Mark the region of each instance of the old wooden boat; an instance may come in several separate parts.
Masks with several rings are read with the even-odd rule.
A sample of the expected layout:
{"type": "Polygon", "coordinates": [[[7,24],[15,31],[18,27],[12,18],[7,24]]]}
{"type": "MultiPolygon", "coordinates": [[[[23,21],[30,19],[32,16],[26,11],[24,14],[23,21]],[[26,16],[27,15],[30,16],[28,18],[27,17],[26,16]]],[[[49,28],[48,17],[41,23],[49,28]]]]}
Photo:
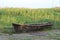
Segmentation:
{"type": "Polygon", "coordinates": [[[17,32],[24,32],[31,31],[36,30],[34,31],[38,30],[49,27],[50,27],[54,24],[51,22],[42,22],[44,23],[32,24],[20,24],[12,23],[13,27],[16,33],[17,32]]]}

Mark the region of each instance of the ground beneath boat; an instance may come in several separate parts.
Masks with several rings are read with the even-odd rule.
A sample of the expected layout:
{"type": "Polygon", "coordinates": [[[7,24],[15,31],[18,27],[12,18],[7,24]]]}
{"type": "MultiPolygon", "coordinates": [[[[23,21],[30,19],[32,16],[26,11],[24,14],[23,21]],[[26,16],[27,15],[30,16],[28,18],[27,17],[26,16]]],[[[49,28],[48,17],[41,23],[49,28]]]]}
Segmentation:
{"type": "Polygon", "coordinates": [[[42,31],[34,32],[26,33],[14,34],[10,35],[8,34],[0,33],[0,40],[60,40],[60,30],[50,30],[48,31],[42,31]]]}

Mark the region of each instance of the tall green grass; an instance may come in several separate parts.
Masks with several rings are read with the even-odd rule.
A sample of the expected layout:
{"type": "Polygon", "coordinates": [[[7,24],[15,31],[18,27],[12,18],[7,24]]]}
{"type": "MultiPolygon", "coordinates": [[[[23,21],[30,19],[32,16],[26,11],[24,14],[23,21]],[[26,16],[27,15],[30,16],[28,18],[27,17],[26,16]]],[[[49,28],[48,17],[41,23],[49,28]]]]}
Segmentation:
{"type": "Polygon", "coordinates": [[[22,8],[0,8],[0,28],[2,28],[6,27],[11,28],[12,27],[12,23],[24,24],[29,23],[36,23],[47,22],[50,21],[48,22],[53,22],[54,24],[53,28],[60,28],[60,8],[50,8],[40,9],[36,9],[22,8]]]}

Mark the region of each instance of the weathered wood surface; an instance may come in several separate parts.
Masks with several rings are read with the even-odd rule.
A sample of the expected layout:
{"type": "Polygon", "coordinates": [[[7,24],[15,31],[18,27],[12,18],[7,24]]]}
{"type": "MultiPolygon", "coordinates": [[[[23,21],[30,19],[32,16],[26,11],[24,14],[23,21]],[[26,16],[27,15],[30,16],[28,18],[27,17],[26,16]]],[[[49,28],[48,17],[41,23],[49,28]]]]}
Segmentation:
{"type": "Polygon", "coordinates": [[[18,24],[12,23],[12,24],[14,28],[15,32],[23,32],[21,31],[25,32],[28,31],[39,30],[45,28],[50,27],[54,24],[50,22],[42,22],[44,23],[34,24],[25,24],[21,25],[23,24],[18,24]]]}

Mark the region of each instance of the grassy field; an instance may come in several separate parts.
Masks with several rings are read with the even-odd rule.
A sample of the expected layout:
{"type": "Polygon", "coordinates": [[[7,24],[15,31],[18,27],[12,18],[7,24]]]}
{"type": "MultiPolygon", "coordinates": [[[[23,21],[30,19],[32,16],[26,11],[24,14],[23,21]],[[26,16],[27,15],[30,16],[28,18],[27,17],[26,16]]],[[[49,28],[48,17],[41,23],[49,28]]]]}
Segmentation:
{"type": "Polygon", "coordinates": [[[0,29],[7,28],[12,28],[12,23],[24,24],[29,23],[37,23],[46,22],[50,22],[54,23],[53,29],[57,29],[60,28],[60,8],[46,8],[36,9],[22,8],[0,8],[0,29]]]}

